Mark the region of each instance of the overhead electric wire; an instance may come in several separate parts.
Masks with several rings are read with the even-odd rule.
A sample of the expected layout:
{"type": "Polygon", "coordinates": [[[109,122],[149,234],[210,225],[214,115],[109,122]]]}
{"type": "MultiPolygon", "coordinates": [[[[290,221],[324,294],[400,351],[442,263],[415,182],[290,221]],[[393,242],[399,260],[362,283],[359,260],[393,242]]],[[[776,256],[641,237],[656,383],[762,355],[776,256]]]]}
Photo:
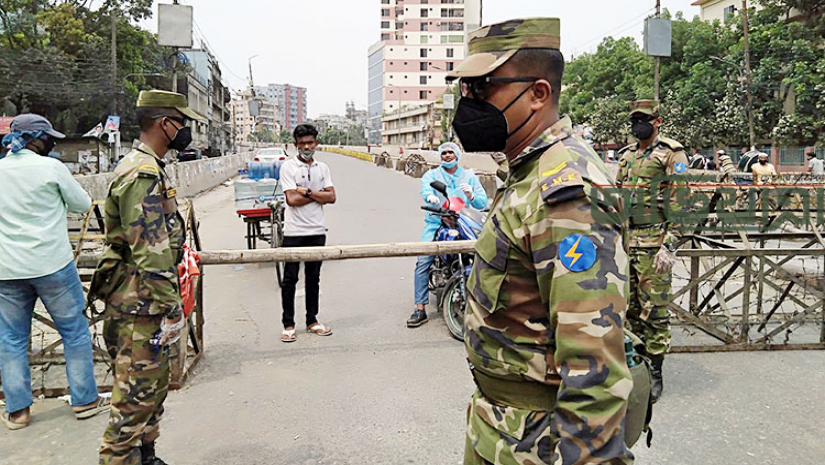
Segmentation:
{"type": "Polygon", "coordinates": [[[595,42],[600,43],[602,39],[608,36],[616,35],[643,22],[643,20],[639,22],[639,19],[647,16],[651,13],[655,11],[655,7],[646,10],[642,13],[635,16],[631,19],[619,25],[612,28],[606,32],[600,35],[588,40],[573,48],[573,54],[576,55],[579,50],[589,51],[593,46],[589,45],[595,42]]]}

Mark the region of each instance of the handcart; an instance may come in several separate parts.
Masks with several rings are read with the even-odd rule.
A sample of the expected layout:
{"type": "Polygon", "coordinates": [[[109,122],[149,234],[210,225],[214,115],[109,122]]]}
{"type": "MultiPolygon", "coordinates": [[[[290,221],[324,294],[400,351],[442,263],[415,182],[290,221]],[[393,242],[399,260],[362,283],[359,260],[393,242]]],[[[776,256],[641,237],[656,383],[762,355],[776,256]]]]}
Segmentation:
{"type": "MultiPolygon", "coordinates": [[[[283,233],[285,202],[285,198],[283,194],[274,196],[272,200],[265,201],[266,208],[259,208],[243,210],[237,210],[238,216],[242,218],[246,226],[247,249],[257,249],[260,242],[273,248],[282,247],[284,231],[283,233]]],[[[278,284],[282,283],[284,262],[276,262],[276,269],[278,284]]]]}

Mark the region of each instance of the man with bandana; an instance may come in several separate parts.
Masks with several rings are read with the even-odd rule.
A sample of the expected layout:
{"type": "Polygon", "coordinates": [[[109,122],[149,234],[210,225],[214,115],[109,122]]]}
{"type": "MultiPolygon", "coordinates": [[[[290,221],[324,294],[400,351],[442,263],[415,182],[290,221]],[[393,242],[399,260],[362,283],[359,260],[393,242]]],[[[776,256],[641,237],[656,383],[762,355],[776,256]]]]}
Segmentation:
{"type": "MultiPolygon", "coordinates": [[[[435,181],[440,181],[446,185],[449,198],[458,197],[468,207],[480,210],[486,207],[488,200],[486,192],[476,175],[471,170],[466,170],[459,165],[462,153],[457,144],[450,142],[441,145],[438,150],[441,158],[441,165],[437,168],[429,171],[422,177],[420,195],[425,202],[437,206],[442,206],[447,200],[443,195],[433,189],[430,184],[435,181]]],[[[419,256],[417,262],[415,271],[414,290],[416,308],[407,321],[407,327],[412,328],[419,327],[428,321],[426,306],[429,302],[429,270],[434,258],[433,256],[419,256]]],[[[441,225],[441,219],[437,214],[427,213],[425,217],[425,225],[421,237],[421,242],[428,242],[433,241],[436,233],[441,225]]]]}
{"type": "Polygon", "coordinates": [[[625,358],[623,327],[627,298],[627,256],[623,248],[620,198],[599,189],[614,183],[601,159],[584,140],[574,134],[571,118],[558,115],[564,60],[560,50],[560,20],[555,18],[514,19],[470,32],[469,56],[447,76],[459,80],[461,95],[453,125],[466,151],[505,153],[510,173],[495,197],[490,214],[476,245],[476,257],[468,285],[469,296],[465,319],[465,344],[476,389],[468,409],[464,464],[533,465],[544,464],[633,463],[633,457],[624,442],[626,410],[633,383],[625,358]]]}
{"type": "Polygon", "coordinates": [[[33,403],[31,376],[28,357],[33,309],[38,298],[42,301],[63,340],[67,376],[73,409],[78,420],[88,418],[109,409],[108,401],[99,396],[94,373],[92,345],[88,319],[84,316],[85,298],[67,231],[67,212],[84,213],[91,207],[91,199],[60,160],[49,157],[56,143],[65,136],[54,129],[46,118],[33,114],[21,114],[12,120],[10,133],[3,138],[3,147],[9,147],[9,155],[0,160],[0,184],[4,192],[0,196],[0,370],[5,401],[2,421],[11,431],[27,427],[31,420],[30,407],[33,403]]]}
{"type": "Polygon", "coordinates": [[[661,395],[663,388],[662,368],[664,357],[670,346],[671,338],[669,305],[673,267],[677,242],[677,231],[670,221],[672,215],[682,211],[683,207],[677,200],[678,187],[659,187],[687,172],[688,160],[682,145],[658,134],[664,119],[659,115],[659,103],[650,99],[632,102],[630,115],[631,133],[638,141],[620,150],[617,184],[623,186],[623,192],[629,211],[630,296],[627,315],[633,331],[644,340],[647,353],[651,360],[652,390],[651,395],[655,403],[661,395]]]}
{"type": "Polygon", "coordinates": [[[186,233],[184,221],[178,211],[177,192],[165,170],[164,156],[168,150],[183,151],[192,141],[189,121],[200,118],[187,105],[183,94],[152,90],[139,93],[137,105],[137,121],[140,127],[139,144],[121,160],[114,172],[105,203],[106,246],[92,281],[90,292],[107,303],[103,336],[112,359],[114,376],[111,414],[99,455],[100,465],[164,465],[163,461],[156,456],[155,447],[169,383],[169,347],[178,340],[184,326],[177,268],[182,256],[186,233]]]}
{"type": "MultiPolygon", "coordinates": [[[[279,173],[287,205],[285,210],[283,247],[303,247],[324,246],[326,242],[326,230],[323,206],[336,203],[337,198],[328,165],[315,159],[315,150],[318,145],[318,131],[313,125],[303,124],[296,127],[293,133],[294,141],[298,154],[284,162],[279,173]]],[[[306,333],[329,337],[333,332],[330,328],[318,322],[320,286],[320,272],[322,262],[305,262],[306,316],[306,333]]],[[[287,343],[296,341],[297,337],[295,327],[295,295],[300,263],[292,262],[285,264],[281,290],[283,330],[280,341],[287,343]]]]}

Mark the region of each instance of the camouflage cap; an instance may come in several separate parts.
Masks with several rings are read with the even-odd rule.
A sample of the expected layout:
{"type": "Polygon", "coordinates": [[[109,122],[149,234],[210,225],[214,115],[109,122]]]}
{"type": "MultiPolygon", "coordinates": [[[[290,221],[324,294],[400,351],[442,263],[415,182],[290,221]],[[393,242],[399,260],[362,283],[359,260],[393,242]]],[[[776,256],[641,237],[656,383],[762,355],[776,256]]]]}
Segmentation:
{"type": "Polygon", "coordinates": [[[630,108],[630,115],[631,117],[635,114],[639,113],[651,116],[659,117],[659,102],[655,100],[651,100],[638,100],[631,103],[630,108]]]}
{"type": "Polygon", "coordinates": [[[177,110],[187,118],[194,120],[201,120],[201,117],[187,106],[186,98],[182,94],[173,92],[158,90],[145,90],[140,92],[137,103],[137,107],[146,107],[173,108],[177,110]]]}
{"type": "Polygon", "coordinates": [[[484,76],[491,73],[506,62],[521,49],[537,48],[542,49],[560,49],[560,18],[531,18],[510,20],[481,28],[469,33],[469,53],[466,59],[447,75],[448,80],[459,78],[484,76]]]}

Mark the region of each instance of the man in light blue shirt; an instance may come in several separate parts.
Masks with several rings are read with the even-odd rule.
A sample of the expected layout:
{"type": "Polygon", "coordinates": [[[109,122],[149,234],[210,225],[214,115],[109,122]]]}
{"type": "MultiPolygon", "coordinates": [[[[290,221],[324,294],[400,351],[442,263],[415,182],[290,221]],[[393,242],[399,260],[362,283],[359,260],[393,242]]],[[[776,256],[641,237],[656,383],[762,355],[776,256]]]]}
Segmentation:
{"type": "Polygon", "coordinates": [[[30,423],[32,398],[28,351],[34,302],[40,297],[63,339],[67,374],[74,413],[78,419],[85,419],[109,409],[108,401],[99,396],[94,376],[92,347],[87,318],[83,314],[85,299],[68,236],[66,212],[83,213],[91,207],[91,199],[61,161],[47,156],[55,146],[55,140],[66,136],[54,130],[50,122],[39,115],[25,114],[14,117],[10,134],[3,138],[3,147],[9,147],[9,152],[0,162],[0,281],[0,372],[6,404],[1,420],[8,428],[14,430],[26,427],[30,423]]]}

